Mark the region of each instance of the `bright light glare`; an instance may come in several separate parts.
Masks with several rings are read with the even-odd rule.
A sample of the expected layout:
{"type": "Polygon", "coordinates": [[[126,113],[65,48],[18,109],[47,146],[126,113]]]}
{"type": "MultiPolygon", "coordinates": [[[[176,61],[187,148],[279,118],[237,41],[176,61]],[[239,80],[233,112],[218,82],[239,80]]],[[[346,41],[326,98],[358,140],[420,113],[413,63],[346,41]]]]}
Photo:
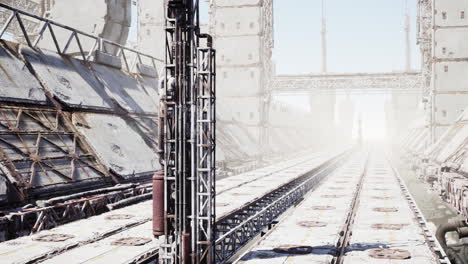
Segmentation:
{"type": "Polygon", "coordinates": [[[364,141],[381,142],[387,140],[387,129],[388,131],[386,114],[384,109],[385,103],[385,96],[379,95],[371,95],[369,96],[362,96],[357,99],[357,115],[355,128],[355,135],[357,136],[358,121],[360,116],[362,123],[362,135],[364,141]]]}
{"type": "Polygon", "coordinates": [[[386,128],[385,129],[385,124],[380,124],[380,122],[370,122],[363,120],[363,139],[366,141],[385,141],[387,137],[386,128]]]}

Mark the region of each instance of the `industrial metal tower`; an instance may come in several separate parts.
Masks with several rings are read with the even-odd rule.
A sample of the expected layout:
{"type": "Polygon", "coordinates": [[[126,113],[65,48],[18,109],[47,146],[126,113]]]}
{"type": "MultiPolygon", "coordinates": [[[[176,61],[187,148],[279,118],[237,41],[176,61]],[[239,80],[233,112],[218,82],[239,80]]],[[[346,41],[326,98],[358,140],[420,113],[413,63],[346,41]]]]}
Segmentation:
{"type": "Polygon", "coordinates": [[[161,246],[160,263],[212,263],[214,259],[215,184],[215,56],[211,37],[206,34],[200,34],[199,5],[199,0],[168,0],[166,10],[166,41],[165,78],[164,82],[165,96],[162,103],[166,109],[166,117],[164,123],[164,240],[161,246]]]}
{"type": "Polygon", "coordinates": [[[326,73],[327,71],[327,41],[326,37],[327,32],[326,23],[326,16],[325,11],[326,13],[325,6],[325,0],[322,0],[322,15],[321,34],[322,48],[321,53],[322,57],[321,66],[321,71],[322,73],[326,73]]]}
{"type": "Polygon", "coordinates": [[[410,72],[411,70],[411,53],[410,34],[410,27],[411,25],[409,12],[408,7],[408,1],[406,0],[405,3],[405,60],[406,58],[405,64],[405,68],[406,72],[410,72]]]}

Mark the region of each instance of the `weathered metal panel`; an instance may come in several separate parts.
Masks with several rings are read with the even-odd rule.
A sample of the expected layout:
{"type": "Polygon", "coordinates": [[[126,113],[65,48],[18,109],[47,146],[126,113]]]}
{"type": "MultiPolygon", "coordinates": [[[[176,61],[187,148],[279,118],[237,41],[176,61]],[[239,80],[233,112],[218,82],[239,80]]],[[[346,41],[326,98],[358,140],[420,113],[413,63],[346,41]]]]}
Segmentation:
{"type": "MultiPolygon", "coordinates": [[[[260,34],[262,30],[261,26],[261,10],[260,6],[255,6],[253,7],[245,7],[241,9],[237,8],[223,8],[216,10],[215,17],[216,21],[221,21],[215,24],[217,37],[230,36],[235,36],[256,35],[260,34]],[[242,16],[238,15],[242,13],[242,16]]],[[[219,56],[223,56],[223,52],[221,49],[219,56]]]]}
{"type": "Polygon", "coordinates": [[[137,79],[139,83],[146,93],[147,93],[151,100],[157,107],[159,110],[159,104],[158,83],[158,79],[145,76],[139,76],[137,79]]]}
{"type": "Polygon", "coordinates": [[[73,121],[78,130],[82,133],[92,146],[92,147],[101,158],[108,168],[124,178],[130,178],[137,176],[149,175],[160,169],[160,166],[155,152],[148,146],[140,135],[123,119],[117,116],[98,114],[84,114],[73,113],[73,121]]]}
{"type": "Polygon", "coordinates": [[[72,127],[67,117],[63,114],[54,110],[20,108],[22,107],[0,107],[0,153],[3,159],[2,163],[9,169],[9,173],[17,186],[25,192],[29,189],[38,188],[53,185],[105,178],[106,174],[102,166],[85,143],[72,127]]]}
{"type": "Polygon", "coordinates": [[[468,72],[468,62],[443,62],[435,64],[435,70],[437,73],[436,77],[435,82],[438,92],[451,92],[455,94],[455,92],[468,92],[468,81],[466,77],[466,73],[468,72]]]}
{"type": "Polygon", "coordinates": [[[24,62],[15,55],[6,49],[3,44],[0,47],[0,98],[4,101],[23,102],[39,104],[46,104],[46,96],[40,84],[33,74],[31,74],[24,62]]]}
{"type": "Polygon", "coordinates": [[[254,66],[252,67],[245,67],[239,68],[235,70],[231,69],[221,68],[217,77],[217,85],[224,88],[218,92],[217,91],[218,96],[222,96],[239,98],[240,95],[245,96],[260,96],[262,91],[261,86],[261,68],[254,66]]]}
{"type": "MultiPolygon", "coordinates": [[[[445,126],[441,132],[445,132],[449,125],[454,124],[456,120],[460,117],[467,105],[468,99],[468,94],[438,94],[436,99],[438,104],[436,113],[436,117],[437,123],[445,126]]],[[[442,135],[440,134],[436,137],[438,138],[442,135]]]]}
{"type": "Polygon", "coordinates": [[[152,234],[152,223],[150,221],[128,230],[104,239],[91,244],[88,244],[69,251],[56,257],[50,259],[44,262],[46,264],[58,264],[69,263],[71,259],[75,263],[103,264],[131,262],[133,260],[143,259],[148,256],[153,256],[159,251],[159,243],[158,239],[154,238],[152,234]],[[128,239],[137,240],[143,245],[122,245],[118,243],[128,239]]]}
{"type": "MultiPolygon", "coordinates": [[[[260,37],[255,35],[256,36],[229,37],[218,38],[215,43],[217,49],[223,51],[217,58],[217,67],[238,66],[253,66],[261,62],[260,53],[261,41],[260,37]],[[240,50],[244,51],[241,53],[237,52],[240,50]]],[[[238,70],[236,69],[230,69],[233,70],[238,70]]]]}
{"type": "Polygon", "coordinates": [[[146,93],[142,86],[138,82],[138,81],[125,73],[116,69],[96,64],[92,64],[92,68],[106,88],[107,92],[111,95],[122,108],[131,113],[157,113],[157,106],[148,93],[146,93]]]}
{"type": "Polygon", "coordinates": [[[238,0],[234,2],[231,0],[216,0],[215,2],[216,6],[220,7],[224,7],[228,6],[233,7],[241,7],[247,5],[257,5],[261,4],[261,1],[259,0],[238,0]]]}
{"type": "Polygon", "coordinates": [[[436,25],[443,26],[465,26],[468,19],[466,12],[468,11],[468,3],[465,1],[445,1],[434,1],[436,14],[435,19],[436,25]],[[463,17],[462,12],[465,12],[464,16],[463,17]]]}
{"type": "Polygon", "coordinates": [[[112,110],[112,103],[110,98],[106,93],[103,87],[98,81],[90,70],[83,62],[64,56],[44,50],[37,52],[29,48],[23,47],[21,52],[25,58],[32,66],[38,77],[43,83],[46,88],[60,101],[72,108],[87,108],[112,110]]]}
{"type": "Polygon", "coordinates": [[[437,43],[435,52],[436,58],[468,58],[468,50],[466,49],[465,40],[468,39],[468,28],[467,27],[463,28],[438,29],[435,34],[437,43]]]}
{"type": "MultiPolygon", "coordinates": [[[[146,222],[150,223],[151,215],[151,201],[147,201],[136,205],[130,206],[87,219],[60,226],[51,230],[43,231],[33,235],[16,239],[8,242],[0,243],[0,263],[33,263],[37,260],[52,256],[56,253],[65,251],[70,248],[85,245],[94,241],[119,232],[123,229],[142,223],[146,222]],[[54,242],[50,241],[38,241],[38,239],[48,235],[64,235],[70,237],[63,241],[54,242]]],[[[67,259],[67,263],[70,263],[71,259],[67,259]]],[[[151,229],[147,235],[152,234],[151,229]]],[[[91,257],[90,255],[85,255],[91,257]]]]}

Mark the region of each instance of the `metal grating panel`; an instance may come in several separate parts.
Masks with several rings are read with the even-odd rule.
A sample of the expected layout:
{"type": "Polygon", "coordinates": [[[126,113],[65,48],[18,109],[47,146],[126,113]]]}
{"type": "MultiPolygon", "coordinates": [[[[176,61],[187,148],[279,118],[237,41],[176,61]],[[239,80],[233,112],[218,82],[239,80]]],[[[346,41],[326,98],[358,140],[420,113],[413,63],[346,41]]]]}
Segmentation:
{"type": "Polygon", "coordinates": [[[74,113],[73,116],[74,123],[77,128],[85,137],[89,141],[93,148],[107,167],[117,174],[125,178],[151,175],[156,171],[161,169],[155,152],[150,148],[139,134],[123,119],[117,116],[101,114],[84,114],[74,113]]]}
{"type": "Polygon", "coordinates": [[[1,163],[8,168],[12,180],[21,188],[28,189],[60,184],[96,179],[101,179],[106,177],[105,169],[100,164],[94,155],[81,139],[79,135],[68,123],[64,114],[54,110],[1,106],[0,111],[0,149],[1,163]]]}

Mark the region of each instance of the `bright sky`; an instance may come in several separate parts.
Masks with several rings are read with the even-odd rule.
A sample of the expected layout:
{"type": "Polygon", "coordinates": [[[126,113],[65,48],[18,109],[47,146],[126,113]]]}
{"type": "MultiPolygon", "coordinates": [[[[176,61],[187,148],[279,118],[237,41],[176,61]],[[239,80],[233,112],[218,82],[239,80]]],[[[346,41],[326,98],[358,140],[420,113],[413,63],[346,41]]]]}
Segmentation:
{"type": "MultiPolygon", "coordinates": [[[[328,56],[328,72],[381,72],[402,71],[405,67],[405,34],[404,30],[405,22],[405,0],[326,0],[328,56]]],[[[276,73],[281,74],[320,73],[321,61],[321,0],[274,0],[275,22],[275,40],[274,59],[276,63],[276,73]]],[[[355,126],[360,113],[363,121],[363,131],[365,139],[384,139],[386,135],[386,127],[384,106],[389,97],[382,95],[370,95],[366,96],[352,96],[355,107],[355,126]]],[[[420,69],[420,56],[419,49],[416,43],[416,0],[408,0],[409,13],[411,17],[411,31],[412,69],[420,69]]],[[[276,100],[291,104],[305,110],[309,109],[307,96],[302,95],[295,96],[277,97],[276,100]]],[[[336,108],[337,112],[344,97],[340,95],[336,99],[336,108]]],[[[340,117],[336,115],[338,122],[340,117]]]]}
{"type": "MultiPolygon", "coordinates": [[[[404,69],[405,57],[404,10],[404,0],[326,0],[327,27],[328,31],[328,67],[330,72],[379,72],[400,71],[404,69]]],[[[274,0],[275,22],[275,44],[274,57],[277,67],[277,73],[293,74],[302,73],[319,72],[321,63],[321,42],[320,38],[321,22],[321,0],[274,0]]],[[[415,21],[416,11],[416,0],[408,0],[409,12],[411,16],[412,60],[413,68],[418,69],[420,62],[419,53],[416,44],[415,21]]]]}
{"type": "MultiPolygon", "coordinates": [[[[327,17],[328,67],[328,72],[387,72],[404,70],[405,64],[405,34],[404,30],[405,16],[405,0],[325,0],[327,17]]],[[[274,57],[277,74],[289,74],[316,73],[320,71],[321,59],[321,0],[274,0],[274,16],[275,42],[274,57]]],[[[360,114],[363,121],[363,132],[365,137],[369,139],[381,139],[385,137],[386,130],[384,106],[389,97],[382,95],[352,96],[355,106],[355,125],[360,114]]],[[[411,17],[411,31],[412,69],[420,69],[420,58],[419,49],[416,43],[416,0],[408,0],[409,13],[411,17]]],[[[309,109],[309,102],[307,97],[303,95],[276,97],[275,99],[305,110],[309,109]]],[[[206,4],[203,0],[201,13],[203,21],[208,20],[206,4]]],[[[344,97],[340,95],[336,99],[336,108],[337,112],[344,97]]],[[[341,119],[337,114],[336,119],[341,119]]]]}

